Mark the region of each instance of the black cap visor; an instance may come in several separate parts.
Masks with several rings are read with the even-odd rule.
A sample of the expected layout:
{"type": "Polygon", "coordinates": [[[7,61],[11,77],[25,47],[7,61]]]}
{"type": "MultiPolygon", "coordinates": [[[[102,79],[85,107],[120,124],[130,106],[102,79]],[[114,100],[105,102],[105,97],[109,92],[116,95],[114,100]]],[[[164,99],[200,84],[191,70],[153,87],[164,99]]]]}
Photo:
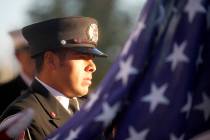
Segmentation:
{"type": "Polygon", "coordinates": [[[89,54],[93,55],[97,57],[107,57],[107,55],[96,48],[94,47],[82,47],[77,46],[73,47],[67,47],[73,50],[74,51],[79,52],[85,54],[89,54]]]}

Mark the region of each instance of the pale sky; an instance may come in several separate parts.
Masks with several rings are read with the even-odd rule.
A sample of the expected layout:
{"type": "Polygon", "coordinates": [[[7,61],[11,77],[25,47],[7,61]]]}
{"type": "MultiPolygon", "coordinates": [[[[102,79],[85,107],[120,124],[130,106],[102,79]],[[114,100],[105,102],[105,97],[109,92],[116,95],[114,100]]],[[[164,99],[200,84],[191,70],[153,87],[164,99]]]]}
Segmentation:
{"type": "Polygon", "coordinates": [[[4,30],[6,31],[18,28],[22,28],[23,25],[26,24],[27,20],[28,20],[27,15],[26,13],[30,5],[33,0],[0,0],[1,4],[0,5],[0,30],[4,30]]]}

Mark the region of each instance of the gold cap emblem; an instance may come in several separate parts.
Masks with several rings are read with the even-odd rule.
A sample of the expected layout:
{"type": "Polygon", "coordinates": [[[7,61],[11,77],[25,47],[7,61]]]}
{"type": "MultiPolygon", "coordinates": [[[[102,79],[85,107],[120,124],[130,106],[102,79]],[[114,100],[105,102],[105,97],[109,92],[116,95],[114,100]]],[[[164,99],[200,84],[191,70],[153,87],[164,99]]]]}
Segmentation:
{"type": "Polygon", "coordinates": [[[96,43],[97,45],[98,37],[98,26],[95,24],[90,24],[89,28],[88,29],[88,39],[92,42],[96,43]]]}

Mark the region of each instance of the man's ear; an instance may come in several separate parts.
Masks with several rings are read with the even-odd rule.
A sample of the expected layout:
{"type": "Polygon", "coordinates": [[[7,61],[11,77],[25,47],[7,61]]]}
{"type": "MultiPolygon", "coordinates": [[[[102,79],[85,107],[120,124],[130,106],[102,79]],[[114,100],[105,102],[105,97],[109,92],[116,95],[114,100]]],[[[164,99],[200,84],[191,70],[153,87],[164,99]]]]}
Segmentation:
{"type": "Polygon", "coordinates": [[[50,70],[54,70],[58,67],[59,61],[59,60],[58,56],[54,53],[50,51],[47,51],[44,55],[44,63],[50,70]]]}

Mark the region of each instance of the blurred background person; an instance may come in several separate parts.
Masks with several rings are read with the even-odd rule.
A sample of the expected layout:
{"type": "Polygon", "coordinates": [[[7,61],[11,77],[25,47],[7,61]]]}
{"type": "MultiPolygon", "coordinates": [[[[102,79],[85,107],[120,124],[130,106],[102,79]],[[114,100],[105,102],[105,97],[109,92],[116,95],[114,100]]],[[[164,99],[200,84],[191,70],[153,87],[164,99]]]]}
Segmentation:
{"type": "Polygon", "coordinates": [[[29,87],[32,81],[34,74],[34,70],[35,66],[34,62],[31,57],[29,49],[28,44],[22,35],[21,31],[20,30],[16,30],[9,32],[9,34],[11,36],[15,49],[15,55],[20,65],[20,73],[13,79],[12,80],[0,85],[0,103],[1,101],[0,109],[1,113],[5,110],[7,106],[25,90],[29,87]]]}

